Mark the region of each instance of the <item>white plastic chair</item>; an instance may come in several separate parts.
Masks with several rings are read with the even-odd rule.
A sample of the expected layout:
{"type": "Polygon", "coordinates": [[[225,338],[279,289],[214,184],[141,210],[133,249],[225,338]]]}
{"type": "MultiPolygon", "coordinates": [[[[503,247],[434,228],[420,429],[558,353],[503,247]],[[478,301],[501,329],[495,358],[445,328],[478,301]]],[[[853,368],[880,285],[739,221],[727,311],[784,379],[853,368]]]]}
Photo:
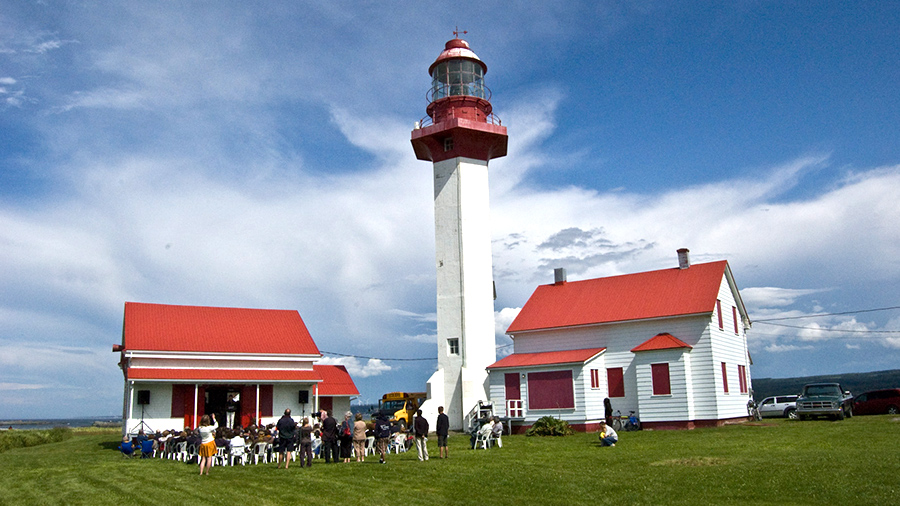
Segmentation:
{"type": "Polygon", "coordinates": [[[245,445],[232,445],[231,450],[229,455],[230,465],[234,466],[235,457],[237,458],[242,466],[246,464],[248,457],[245,445]]]}
{"type": "Polygon", "coordinates": [[[365,454],[366,456],[375,454],[375,447],[374,449],[375,441],[375,436],[370,436],[366,438],[365,447],[365,454]]]}
{"type": "Polygon", "coordinates": [[[223,466],[227,463],[226,456],[226,451],[225,447],[217,447],[216,455],[212,457],[210,465],[214,467],[217,463],[223,466]]]}
{"type": "Polygon", "coordinates": [[[390,447],[389,445],[388,451],[390,454],[390,450],[393,449],[395,453],[400,454],[399,453],[407,451],[406,444],[406,435],[403,433],[397,433],[391,440],[390,447]]]}
{"type": "Polygon", "coordinates": [[[188,453],[187,450],[187,442],[180,442],[174,445],[174,449],[169,455],[172,460],[185,461],[187,460],[188,453]]]}
{"type": "Polygon", "coordinates": [[[254,464],[259,464],[261,459],[264,463],[269,463],[268,454],[268,448],[269,444],[264,442],[257,442],[254,447],[253,454],[254,464]]]}

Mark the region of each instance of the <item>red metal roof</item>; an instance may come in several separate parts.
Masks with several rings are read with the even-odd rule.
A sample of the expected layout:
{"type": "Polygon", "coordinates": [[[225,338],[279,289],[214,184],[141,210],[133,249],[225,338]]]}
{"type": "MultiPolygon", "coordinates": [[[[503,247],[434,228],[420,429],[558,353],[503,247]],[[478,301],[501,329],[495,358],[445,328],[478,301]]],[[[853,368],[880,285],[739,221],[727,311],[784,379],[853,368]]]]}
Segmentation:
{"type": "Polygon", "coordinates": [[[321,355],[298,312],[294,310],[281,310],[184,306],[125,302],[123,340],[126,350],[192,352],[305,355],[321,355]]]}
{"type": "Polygon", "coordinates": [[[345,366],[339,365],[314,365],[313,370],[324,380],[319,385],[319,395],[326,396],[346,396],[359,395],[359,392],[348,372],[345,366]]]}
{"type": "Polygon", "coordinates": [[[675,268],[586,280],[539,286],[507,330],[511,334],[523,331],[616,322],[682,315],[709,313],[713,311],[728,261],[718,261],[709,263],[696,264],[686,269],[675,268]]]}
{"type": "Polygon", "coordinates": [[[514,353],[488,366],[487,369],[492,369],[535,366],[576,363],[584,363],[602,352],[607,348],[590,348],[585,349],[531,353],[514,353]]]}
{"type": "Polygon", "coordinates": [[[308,382],[317,382],[322,380],[316,371],[304,370],[266,370],[230,369],[173,369],[151,368],[140,368],[130,367],[128,371],[128,380],[207,381],[223,381],[246,382],[250,381],[269,382],[283,382],[287,381],[308,382]]]}
{"type": "Polygon", "coordinates": [[[632,349],[631,351],[634,352],[671,349],[684,348],[692,348],[691,346],[684,342],[667,333],[660,333],[647,341],[632,349]]]}

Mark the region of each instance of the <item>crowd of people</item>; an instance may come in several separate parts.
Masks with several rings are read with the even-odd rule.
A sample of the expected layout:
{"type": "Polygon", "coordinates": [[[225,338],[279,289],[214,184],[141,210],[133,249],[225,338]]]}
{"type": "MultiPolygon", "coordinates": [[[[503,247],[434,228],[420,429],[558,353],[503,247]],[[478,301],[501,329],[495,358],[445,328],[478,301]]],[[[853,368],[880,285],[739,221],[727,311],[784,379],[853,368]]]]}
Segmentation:
{"type": "MultiPolygon", "coordinates": [[[[201,474],[208,474],[214,459],[222,448],[225,455],[232,455],[235,448],[242,447],[241,453],[249,454],[258,442],[270,445],[272,458],[279,467],[288,469],[295,453],[300,467],[311,467],[314,456],[320,457],[325,463],[350,462],[365,462],[368,439],[374,438],[373,448],[381,463],[385,463],[391,447],[400,446],[404,451],[415,444],[420,449],[420,460],[427,460],[428,456],[424,443],[428,430],[427,422],[420,412],[415,423],[415,431],[408,433],[392,423],[380,412],[371,423],[364,422],[362,413],[346,412],[340,422],[329,411],[323,410],[313,416],[304,416],[298,424],[291,415],[291,409],[286,409],[282,417],[275,423],[264,426],[232,427],[220,427],[214,415],[202,415],[198,428],[185,427],[183,431],[171,430],[147,434],[142,430],[135,436],[126,435],[119,449],[127,455],[140,452],[143,457],[161,453],[165,455],[174,452],[180,443],[185,443],[185,448],[196,449],[201,474]]],[[[442,457],[446,450],[446,430],[442,442],[442,457]]],[[[442,423],[439,418],[438,427],[440,433],[442,423]]]]}

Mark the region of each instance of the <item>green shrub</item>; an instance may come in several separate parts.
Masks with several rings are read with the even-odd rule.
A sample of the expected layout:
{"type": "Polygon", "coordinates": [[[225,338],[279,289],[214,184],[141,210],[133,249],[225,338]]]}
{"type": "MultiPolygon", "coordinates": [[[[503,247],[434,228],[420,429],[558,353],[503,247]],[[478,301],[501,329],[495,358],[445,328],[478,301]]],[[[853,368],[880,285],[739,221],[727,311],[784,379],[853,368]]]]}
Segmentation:
{"type": "Polygon", "coordinates": [[[48,430],[8,430],[0,433],[0,453],[11,449],[35,446],[50,443],[60,442],[69,439],[73,432],[67,427],[56,427],[48,430]]]}
{"type": "Polygon", "coordinates": [[[526,432],[526,436],[566,436],[574,434],[574,431],[566,421],[557,419],[550,416],[546,416],[537,420],[526,432]]]}

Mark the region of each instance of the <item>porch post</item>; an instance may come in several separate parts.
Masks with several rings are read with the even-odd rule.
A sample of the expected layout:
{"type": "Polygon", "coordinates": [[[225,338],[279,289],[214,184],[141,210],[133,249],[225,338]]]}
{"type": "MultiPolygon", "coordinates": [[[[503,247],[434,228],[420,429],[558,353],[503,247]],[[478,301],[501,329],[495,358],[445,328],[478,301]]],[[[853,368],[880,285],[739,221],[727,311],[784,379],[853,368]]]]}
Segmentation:
{"type": "Polygon", "coordinates": [[[193,425],[192,429],[197,427],[197,415],[198,397],[198,393],[199,385],[195,383],[194,399],[193,408],[192,425],[193,425]]]}

